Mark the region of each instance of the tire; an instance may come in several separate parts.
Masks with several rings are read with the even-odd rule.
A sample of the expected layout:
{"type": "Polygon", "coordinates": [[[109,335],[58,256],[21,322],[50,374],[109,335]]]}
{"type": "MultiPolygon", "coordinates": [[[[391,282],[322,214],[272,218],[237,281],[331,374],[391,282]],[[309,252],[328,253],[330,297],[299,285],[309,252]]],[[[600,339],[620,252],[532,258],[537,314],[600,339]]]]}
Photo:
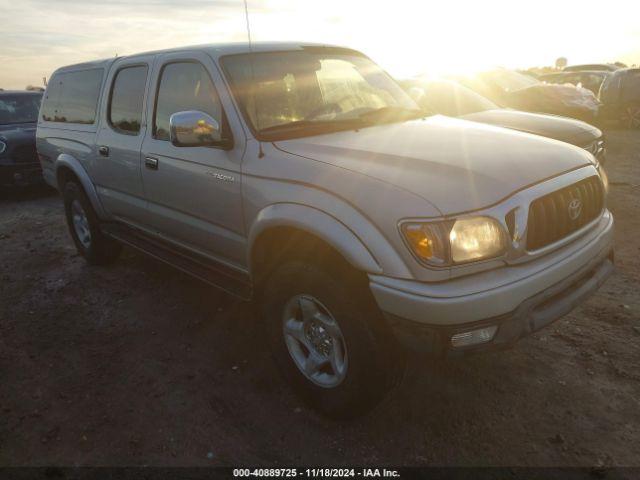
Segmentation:
{"type": "Polygon", "coordinates": [[[69,181],[64,186],[62,191],[66,218],[69,231],[79,254],[83,256],[88,263],[94,265],[105,265],[113,263],[118,257],[122,249],[121,245],[101,232],[97,216],[82,187],[73,181],[69,181]]]}
{"type": "Polygon", "coordinates": [[[336,419],[346,419],[364,414],[376,405],[401,377],[404,365],[404,356],[385,328],[382,316],[366,287],[345,269],[333,270],[300,260],[292,260],[276,269],[268,279],[263,292],[262,307],[269,341],[275,361],[284,377],[307,403],[323,414],[336,419]],[[307,364],[311,371],[321,364],[315,373],[302,373],[307,364]],[[306,353],[314,359],[303,361],[306,353]],[[329,347],[326,341],[327,336],[331,338],[329,347]]]}

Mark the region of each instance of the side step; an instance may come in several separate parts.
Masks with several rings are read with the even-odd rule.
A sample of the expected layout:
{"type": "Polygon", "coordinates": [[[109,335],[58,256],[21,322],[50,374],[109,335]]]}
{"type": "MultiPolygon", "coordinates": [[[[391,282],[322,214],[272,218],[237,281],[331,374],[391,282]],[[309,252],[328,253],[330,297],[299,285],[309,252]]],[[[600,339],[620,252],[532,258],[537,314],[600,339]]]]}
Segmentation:
{"type": "Polygon", "coordinates": [[[102,232],[120,242],[143,252],[213,286],[221,289],[244,300],[250,300],[252,296],[252,288],[249,275],[216,261],[173,245],[160,239],[153,238],[146,234],[127,226],[115,223],[101,224],[102,232]]]}

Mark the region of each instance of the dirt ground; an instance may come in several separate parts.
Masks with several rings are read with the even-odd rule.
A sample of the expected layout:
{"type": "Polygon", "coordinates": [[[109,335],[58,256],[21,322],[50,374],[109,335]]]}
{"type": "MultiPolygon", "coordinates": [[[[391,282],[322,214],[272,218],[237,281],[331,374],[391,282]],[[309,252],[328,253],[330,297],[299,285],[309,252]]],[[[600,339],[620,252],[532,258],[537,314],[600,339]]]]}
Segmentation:
{"type": "Polygon", "coordinates": [[[609,204],[616,218],[617,272],[586,304],[509,351],[446,362],[412,357],[407,380],[372,414],[347,424],[328,421],[303,406],[278,376],[256,326],[258,319],[251,306],[237,301],[130,249],[114,267],[88,267],[76,253],[64,223],[61,201],[56,194],[35,190],[6,195],[0,201],[0,466],[103,465],[205,466],[210,465],[458,465],[547,466],[640,465],[640,133],[610,130],[608,170],[612,184],[609,204]]]}

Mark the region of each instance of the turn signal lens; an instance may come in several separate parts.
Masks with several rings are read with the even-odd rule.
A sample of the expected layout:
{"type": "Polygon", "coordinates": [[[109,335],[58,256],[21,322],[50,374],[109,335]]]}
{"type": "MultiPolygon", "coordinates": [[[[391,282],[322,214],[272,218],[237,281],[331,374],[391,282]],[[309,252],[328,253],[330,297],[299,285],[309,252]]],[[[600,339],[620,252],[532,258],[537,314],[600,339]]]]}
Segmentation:
{"type": "Polygon", "coordinates": [[[410,223],[402,225],[402,229],[406,239],[413,252],[421,259],[432,264],[440,265],[447,262],[447,250],[443,240],[446,236],[444,230],[444,225],[436,223],[431,224],[425,223],[410,223]]]}
{"type": "Polygon", "coordinates": [[[433,257],[433,249],[434,239],[427,230],[416,226],[406,229],[406,234],[416,253],[422,258],[429,259],[433,257]]]}

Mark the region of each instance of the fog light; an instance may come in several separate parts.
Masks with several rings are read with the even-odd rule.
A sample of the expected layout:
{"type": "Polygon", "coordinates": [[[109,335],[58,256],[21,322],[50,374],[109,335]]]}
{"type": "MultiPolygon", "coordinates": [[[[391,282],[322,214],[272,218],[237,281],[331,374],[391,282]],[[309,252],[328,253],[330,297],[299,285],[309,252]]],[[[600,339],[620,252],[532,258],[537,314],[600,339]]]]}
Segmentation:
{"type": "Polygon", "coordinates": [[[480,344],[488,342],[492,340],[497,330],[497,325],[487,327],[466,332],[462,332],[454,335],[451,338],[451,345],[456,348],[480,344]]]}

